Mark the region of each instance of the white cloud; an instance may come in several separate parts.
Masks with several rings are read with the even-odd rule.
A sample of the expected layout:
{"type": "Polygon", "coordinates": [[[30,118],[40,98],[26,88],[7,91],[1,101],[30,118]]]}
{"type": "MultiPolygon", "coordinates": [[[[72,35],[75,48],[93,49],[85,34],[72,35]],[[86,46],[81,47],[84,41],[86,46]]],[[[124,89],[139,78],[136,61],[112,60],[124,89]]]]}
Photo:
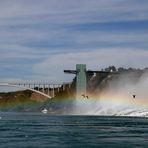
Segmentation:
{"type": "Polygon", "coordinates": [[[123,20],[147,20],[148,18],[148,14],[146,13],[148,10],[148,6],[146,1],[143,2],[135,0],[128,1],[122,0],[91,0],[93,1],[87,0],[74,0],[76,1],[68,0],[46,0],[42,1],[36,0],[6,0],[0,2],[0,24],[6,23],[5,24],[18,23],[22,24],[31,22],[31,24],[35,21],[36,23],[40,21],[40,20],[44,20],[48,21],[53,24],[57,23],[61,23],[65,24],[70,23],[76,23],[97,22],[120,21],[123,20]]]}
{"type": "MultiPolygon", "coordinates": [[[[109,32],[104,30],[100,31],[96,30],[92,31],[93,30],[83,32],[82,30],[67,30],[69,29],[63,25],[69,26],[79,24],[110,22],[148,20],[148,5],[146,1],[130,0],[132,1],[124,0],[52,0],[0,0],[0,55],[1,69],[0,73],[3,73],[3,69],[17,65],[16,68],[19,65],[18,58],[21,62],[24,58],[24,65],[29,68],[33,66],[34,60],[41,60],[44,62],[34,64],[34,75],[30,76],[28,75],[33,73],[31,69],[29,74],[25,73],[26,77],[33,79],[40,79],[52,81],[63,81],[68,80],[72,77],[63,74],[63,69],[75,69],[75,63],[86,63],[88,67],[96,69],[99,67],[106,67],[107,65],[126,66],[142,67],[146,66],[148,53],[143,49],[136,50],[132,49],[123,49],[121,43],[126,43],[133,42],[133,47],[133,48],[137,48],[134,43],[145,44],[147,47],[147,39],[148,37],[147,32],[134,32],[130,31],[122,32],[109,32]],[[110,44],[115,43],[119,45],[121,49],[100,49],[98,45],[98,50],[94,50],[96,42],[102,42],[110,44]],[[87,46],[88,44],[92,46],[90,50],[87,46]],[[38,47],[37,43],[41,43],[40,47],[38,47]],[[55,47],[47,47],[51,45],[55,45],[55,47]],[[42,47],[45,43],[46,48],[42,47]],[[76,52],[79,48],[80,52],[76,52]],[[29,43],[35,43],[32,45],[29,43]]],[[[20,67],[22,66],[22,61],[20,67]]]]}
{"type": "Polygon", "coordinates": [[[35,48],[20,46],[22,45],[13,44],[5,45],[7,44],[3,44],[1,45],[0,46],[0,61],[3,60],[8,61],[6,62],[10,61],[8,60],[17,59],[15,60],[24,58],[27,59],[43,59],[50,53],[47,49],[41,48],[38,50],[35,48]]]}
{"type": "Polygon", "coordinates": [[[148,55],[148,51],[144,50],[126,49],[123,48],[119,49],[114,49],[110,48],[112,49],[99,49],[91,51],[83,52],[72,53],[62,54],[58,54],[50,56],[49,57],[49,58],[40,63],[36,64],[33,69],[35,73],[46,78],[47,80],[55,82],[62,81],[67,81],[71,79],[71,77],[67,75],[66,76],[63,72],[64,69],[75,69],[75,65],[81,63],[87,64],[88,69],[97,70],[104,68],[110,65],[114,65],[118,67],[122,66],[125,67],[131,67],[142,68],[147,67],[148,60],[147,59],[148,55]]]}
{"type": "Polygon", "coordinates": [[[122,43],[131,43],[129,42],[142,43],[140,42],[144,43],[144,42],[146,43],[148,37],[148,33],[146,32],[142,32],[142,33],[140,32],[136,33],[138,32],[127,31],[119,32],[113,31],[115,32],[110,32],[103,30],[105,31],[99,31],[95,30],[97,31],[89,31],[81,32],[75,31],[71,36],[71,38],[75,40],[76,43],[84,44],[101,42],[112,43],[117,43],[115,44],[122,43]]]}

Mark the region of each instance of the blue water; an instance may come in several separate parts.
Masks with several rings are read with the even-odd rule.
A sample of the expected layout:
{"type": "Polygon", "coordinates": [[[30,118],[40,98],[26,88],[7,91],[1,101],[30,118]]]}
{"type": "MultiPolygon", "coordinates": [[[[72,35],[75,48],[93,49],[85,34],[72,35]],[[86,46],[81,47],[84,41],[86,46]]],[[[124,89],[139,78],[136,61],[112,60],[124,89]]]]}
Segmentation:
{"type": "Polygon", "coordinates": [[[148,118],[128,117],[119,117],[97,116],[55,116],[47,115],[39,113],[17,113],[9,112],[5,113],[0,112],[0,148],[34,148],[55,147],[59,148],[70,147],[102,147],[106,148],[117,147],[130,148],[148,147],[148,118]]]}

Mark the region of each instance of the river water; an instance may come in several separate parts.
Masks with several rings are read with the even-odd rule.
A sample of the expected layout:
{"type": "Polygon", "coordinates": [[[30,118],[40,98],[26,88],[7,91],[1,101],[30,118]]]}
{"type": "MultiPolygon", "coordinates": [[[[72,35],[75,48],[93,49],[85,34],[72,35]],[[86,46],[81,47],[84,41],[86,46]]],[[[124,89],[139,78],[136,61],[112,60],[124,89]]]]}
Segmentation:
{"type": "Polygon", "coordinates": [[[73,116],[69,115],[65,116],[61,115],[60,116],[54,115],[54,116],[46,114],[30,112],[31,113],[17,112],[0,112],[0,148],[34,148],[55,147],[59,148],[70,147],[100,147],[109,148],[113,147],[125,148],[148,147],[148,118],[136,117],[126,117],[104,116],[73,116]]]}

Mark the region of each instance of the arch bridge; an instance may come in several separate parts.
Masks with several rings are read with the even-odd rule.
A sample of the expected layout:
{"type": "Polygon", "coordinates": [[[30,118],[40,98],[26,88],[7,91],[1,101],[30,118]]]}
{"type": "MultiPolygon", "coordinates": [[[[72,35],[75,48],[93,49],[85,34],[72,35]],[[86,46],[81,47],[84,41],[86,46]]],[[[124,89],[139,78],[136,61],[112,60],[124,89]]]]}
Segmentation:
{"type": "Polygon", "coordinates": [[[44,96],[50,99],[55,97],[55,91],[58,92],[61,90],[63,90],[64,91],[68,85],[68,89],[69,88],[71,87],[71,83],[54,84],[42,83],[18,83],[12,82],[14,83],[8,82],[0,82],[0,86],[10,87],[14,87],[23,89],[32,91],[44,96]]]}

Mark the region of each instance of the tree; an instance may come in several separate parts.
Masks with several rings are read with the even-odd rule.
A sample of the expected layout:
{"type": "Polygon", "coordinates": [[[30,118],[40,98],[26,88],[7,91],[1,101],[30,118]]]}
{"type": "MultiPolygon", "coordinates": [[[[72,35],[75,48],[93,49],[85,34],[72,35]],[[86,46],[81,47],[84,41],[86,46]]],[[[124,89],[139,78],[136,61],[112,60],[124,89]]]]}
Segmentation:
{"type": "Polygon", "coordinates": [[[116,72],[117,71],[115,66],[110,66],[106,68],[105,67],[105,71],[111,71],[116,72]]]}

